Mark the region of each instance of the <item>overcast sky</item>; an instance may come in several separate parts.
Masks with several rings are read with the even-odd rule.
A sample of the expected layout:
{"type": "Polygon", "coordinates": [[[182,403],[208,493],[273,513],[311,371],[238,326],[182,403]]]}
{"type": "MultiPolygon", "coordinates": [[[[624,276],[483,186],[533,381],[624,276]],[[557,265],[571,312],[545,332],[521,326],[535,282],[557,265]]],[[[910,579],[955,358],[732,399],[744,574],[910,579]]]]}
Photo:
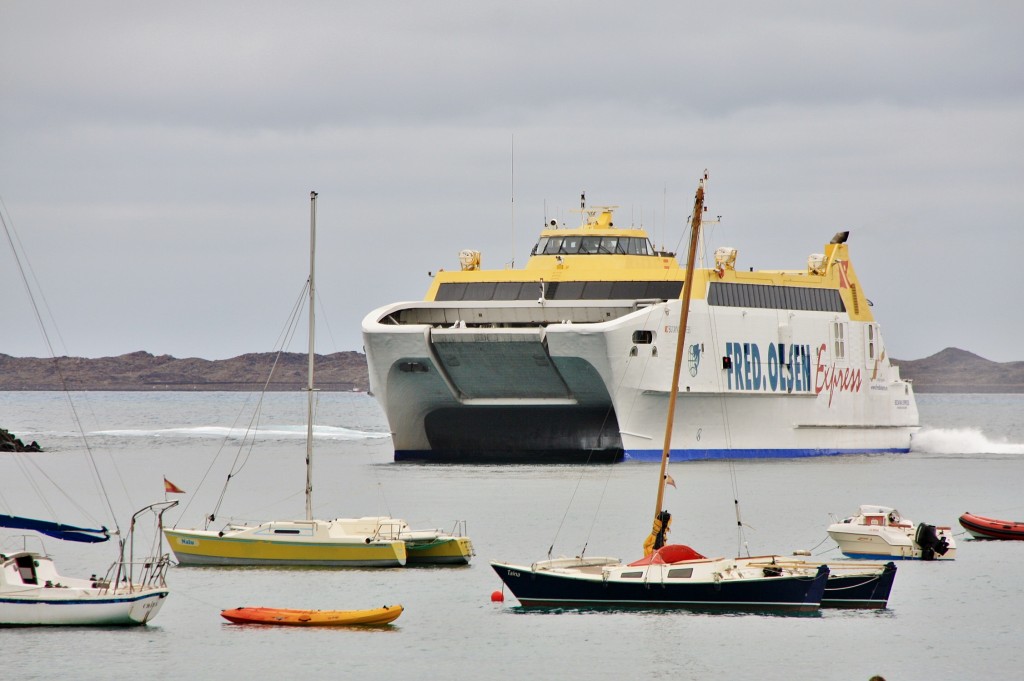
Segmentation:
{"type": "MultiPolygon", "coordinates": [[[[522,266],[546,216],[574,220],[581,190],[592,204],[619,204],[617,224],[644,223],[660,246],[678,247],[699,175],[709,169],[708,209],[723,219],[708,235],[708,247],[738,247],[738,267],[799,269],[839,230],[849,230],[851,258],[882,327],[890,356],[918,360],[953,345],[996,361],[1024,360],[1024,270],[1017,263],[1024,247],[1024,4],[1012,2],[705,3],[659,2],[107,2],[0,0],[0,197],[59,328],[58,353],[97,358],[137,351],[212,359],[272,350],[308,275],[309,190],[319,191],[317,275],[322,307],[317,351],[361,350],[361,318],[380,305],[424,296],[430,270],[457,268],[459,249],[479,249],[486,267],[522,266]]],[[[0,354],[48,356],[5,244],[0,249],[0,354]]],[[[303,352],[304,336],[289,347],[303,352]]]]}

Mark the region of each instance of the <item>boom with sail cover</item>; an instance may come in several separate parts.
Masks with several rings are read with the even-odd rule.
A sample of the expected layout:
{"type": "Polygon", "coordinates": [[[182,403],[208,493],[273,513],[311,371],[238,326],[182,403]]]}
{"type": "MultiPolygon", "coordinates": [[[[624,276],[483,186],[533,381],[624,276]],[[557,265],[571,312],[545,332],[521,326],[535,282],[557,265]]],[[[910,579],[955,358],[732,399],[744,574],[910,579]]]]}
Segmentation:
{"type": "Polygon", "coordinates": [[[99,529],[83,528],[50,521],[0,514],[0,527],[37,531],[48,536],[63,540],[87,543],[95,543],[104,542],[110,539],[109,529],[105,526],[99,529]]]}

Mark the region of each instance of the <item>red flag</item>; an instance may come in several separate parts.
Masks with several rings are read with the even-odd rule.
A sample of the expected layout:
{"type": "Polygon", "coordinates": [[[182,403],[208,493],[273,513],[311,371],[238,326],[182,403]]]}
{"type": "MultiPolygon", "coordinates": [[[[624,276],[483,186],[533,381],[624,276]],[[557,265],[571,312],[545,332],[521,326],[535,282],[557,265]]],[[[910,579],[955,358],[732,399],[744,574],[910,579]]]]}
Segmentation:
{"type": "Polygon", "coordinates": [[[164,478],[165,493],[185,494],[185,491],[180,488],[173,483],[169,481],[165,476],[164,478]]]}

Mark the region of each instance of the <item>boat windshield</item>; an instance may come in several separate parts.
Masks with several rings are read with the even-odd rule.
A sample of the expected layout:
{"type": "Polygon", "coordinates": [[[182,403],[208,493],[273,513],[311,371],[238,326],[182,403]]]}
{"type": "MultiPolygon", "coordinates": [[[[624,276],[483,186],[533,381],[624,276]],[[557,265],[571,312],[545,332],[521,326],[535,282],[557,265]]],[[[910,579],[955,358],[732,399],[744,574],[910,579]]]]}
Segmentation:
{"type": "Polygon", "coordinates": [[[648,239],[639,237],[597,236],[589,236],[570,235],[562,237],[541,237],[532,250],[531,255],[589,254],[658,255],[648,239]]]}

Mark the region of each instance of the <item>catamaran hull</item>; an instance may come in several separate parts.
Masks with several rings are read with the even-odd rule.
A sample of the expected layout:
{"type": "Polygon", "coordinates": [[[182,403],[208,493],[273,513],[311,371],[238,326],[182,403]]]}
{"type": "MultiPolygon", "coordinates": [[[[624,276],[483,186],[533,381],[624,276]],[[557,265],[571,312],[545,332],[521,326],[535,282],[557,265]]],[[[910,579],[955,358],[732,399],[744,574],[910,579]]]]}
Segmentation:
{"type": "Polygon", "coordinates": [[[406,542],[407,560],[407,565],[464,565],[469,563],[474,553],[471,540],[467,537],[441,537],[435,540],[424,542],[406,542]]]}
{"type": "MultiPolygon", "coordinates": [[[[392,431],[396,460],[442,462],[551,462],[660,460],[681,301],[676,300],[643,307],[622,301],[549,303],[541,310],[515,303],[465,303],[459,308],[437,302],[401,303],[372,311],[362,322],[371,389],[386,413],[392,431]],[[521,327],[486,329],[392,322],[397,319],[489,318],[533,320],[521,327]],[[550,319],[609,319],[565,324],[550,319]]],[[[877,323],[846,321],[842,358],[836,358],[830,333],[836,313],[717,307],[698,299],[692,302],[671,450],[673,460],[806,457],[863,453],[905,453],[919,424],[913,390],[881,353],[877,323]]]]}
{"type": "Polygon", "coordinates": [[[491,563],[497,573],[523,607],[566,608],[619,608],[760,611],[813,612],[819,609],[828,579],[828,568],[823,568],[813,577],[767,577],[755,580],[682,582],[635,579],[630,581],[605,579],[600,575],[565,574],[500,563],[491,563]]]}
{"type": "Polygon", "coordinates": [[[169,592],[167,589],[152,589],[129,595],[103,595],[75,589],[62,590],[56,588],[36,589],[22,597],[6,595],[0,596],[0,626],[122,626],[145,625],[159,612],[169,592]]]}

